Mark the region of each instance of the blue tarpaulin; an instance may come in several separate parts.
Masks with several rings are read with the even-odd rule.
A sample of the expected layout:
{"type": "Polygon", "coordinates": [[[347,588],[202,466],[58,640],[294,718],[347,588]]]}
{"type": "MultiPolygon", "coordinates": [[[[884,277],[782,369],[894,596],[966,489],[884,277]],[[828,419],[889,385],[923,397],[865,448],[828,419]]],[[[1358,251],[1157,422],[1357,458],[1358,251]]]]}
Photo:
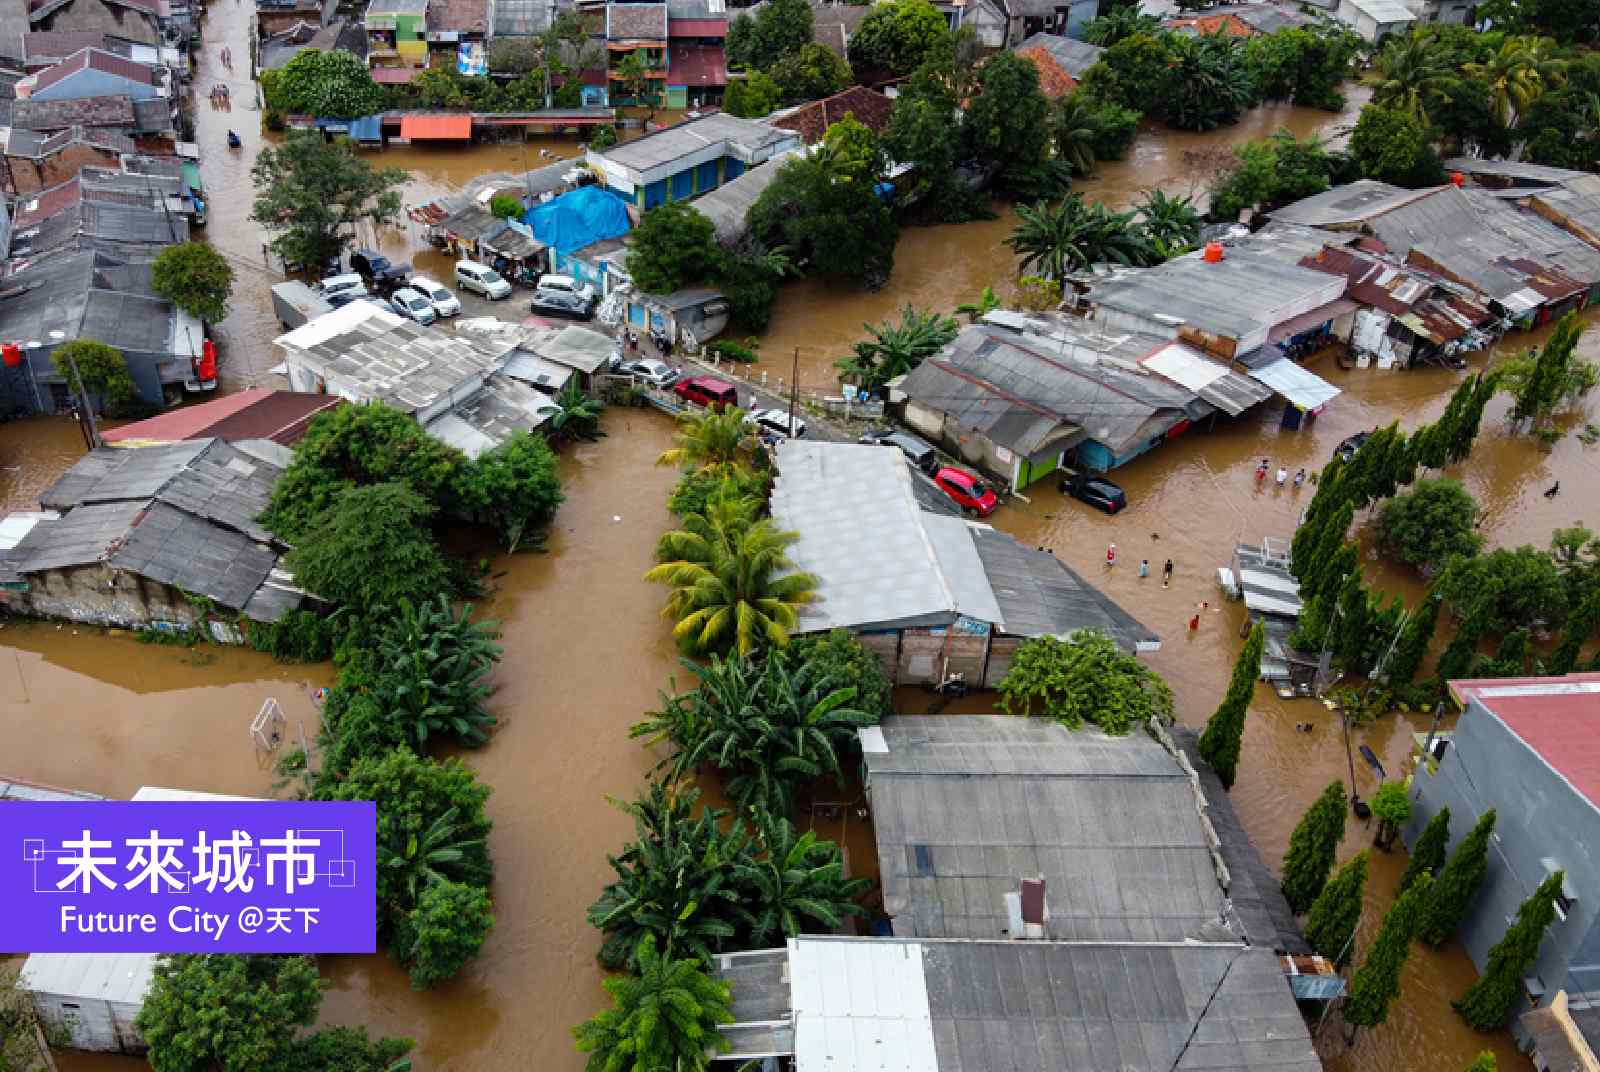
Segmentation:
{"type": "Polygon", "coordinates": [[[378,142],[382,141],[381,122],[381,116],[373,115],[352,120],[350,124],[350,133],[357,142],[378,142]]]}
{"type": "Polygon", "coordinates": [[[603,240],[621,237],[629,232],[630,224],[625,203],[614,194],[596,185],[587,185],[535,206],[525,213],[523,220],[533,231],[534,237],[561,254],[566,254],[603,240]]]}

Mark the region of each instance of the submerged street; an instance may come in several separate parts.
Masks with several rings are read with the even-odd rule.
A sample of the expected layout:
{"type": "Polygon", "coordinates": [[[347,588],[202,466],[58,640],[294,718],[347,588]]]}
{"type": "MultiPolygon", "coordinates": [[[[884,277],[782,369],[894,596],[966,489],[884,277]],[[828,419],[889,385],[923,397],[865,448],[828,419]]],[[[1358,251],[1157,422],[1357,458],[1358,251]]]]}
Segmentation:
{"type": "MultiPolygon", "coordinates": [[[[673,423],[655,410],[608,409],[600,442],[562,448],[565,499],[544,552],[494,558],[480,616],[500,622],[505,650],[491,706],[501,722],[489,746],[462,754],[492,787],[495,926],[483,953],[455,980],[429,993],[416,993],[390,957],[324,957],[326,1021],[416,1038],[418,1069],[582,1068],[568,1029],[601,1005],[598,935],[583,918],[609,873],[605,857],[631,834],[631,822],[605,800],[632,797],[655,758],[626,733],[683,670],[660,612],[664,591],[644,582],[676,473],[653,462],[670,443],[673,423]]],[[[1221,602],[1215,576],[1237,542],[1289,536],[1312,491],[1256,485],[1256,462],[1317,471],[1347,434],[1398,420],[1408,428],[1436,417],[1464,372],[1341,370],[1327,357],[1311,367],[1345,392],[1301,432],[1281,431],[1275,409],[1187,434],[1116,471],[1130,508],[1110,519],[1037,484],[1029,502],[1008,501],[990,521],[1031,546],[1046,546],[1161,636],[1163,649],[1148,660],[1172,685],[1181,722],[1199,727],[1220,700],[1239,648],[1243,606],[1221,602]],[[1141,558],[1177,564],[1170,590],[1136,572],[1141,558]],[[1185,624],[1202,600],[1211,604],[1194,633],[1185,624]],[[1109,541],[1119,546],[1118,566],[1103,565],[1109,541]]],[[[6,623],[0,633],[0,774],[124,798],[145,784],[245,795],[272,795],[275,778],[246,735],[250,720],[268,697],[283,705],[292,742],[317,730],[313,690],[332,681],[331,666],[288,666],[246,649],[156,647],[88,627],[6,623]]],[[[822,390],[863,324],[894,316],[905,305],[946,310],[1014,277],[1015,257],[1001,243],[1014,219],[1005,212],[997,220],[904,231],[889,286],[870,294],[806,281],[785,283],[761,352],[772,377],[786,376],[799,346],[801,385],[822,390]]],[[[197,128],[213,215],[206,236],[238,270],[233,312],[222,326],[224,387],[277,386],[268,285],[282,277],[263,260],[260,233],[247,219],[252,192],[248,166],[263,140],[244,73],[232,74],[233,113],[197,102],[197,128]],[[241,153],[221,148],[230,127],[245,139],[241,153]]],[[[1469,464],[1455,472],[1483,507],[1488,546],[1544,545],[1556,526],[1595,525],[1595,450],[1569,434],[1552,452],[1504,430],[1505,399],[1494,401],[1469,464]],[[1554,499],[1539,493],[1558,479],[1572,490],[1554,499]]],[[[1233,798],[1268,867],[1276,870],[1295,821],[1328,781],[1349,776],[1339,721],[1312,700],[1284,700],[1258,685],[1233,798]]],[[[1361,1032],[1347,1051],[1333,1030],[1318,1041],[1330,1070],[1457,1072],[1481,1049],[1494,1049],[1502,1070],[1530,1068],[1505,1035],[1479,1036],[1448,1009],[1475,973],[1454,942],[1437,953],[1419,946],[1406,964],[1402,995],[1384,1026],[1361,1032]]],[[[1358,89],[1342,115],[1290,107],[1265,108],[1210,136],[1147,128],[1128,156],[1077,187],[1086,197],[1124,206],[1149,187],[1192,193],[1193,155],[1276,131],[1338,136],[1361,104],[1358,89]]],[[[539,166],[538,149],[571,157],[577,143],[552,140],[517,146],[386,150],[373,162],[412,171],[404,202],[413,206],[483,173],[539,166]]],[[[21,508],[83,451],[77,427],[61,419],[0,424],[0,507],[21,508]]],[[[1396,777],[1428,717],[1390,715],[1355,733],[1396,777]]],[[[241,4],[212,8],[195,84],[211,85],[220,47],[243,48],[249,14],[241,4]]],[[[1375,852],[1360,942],[1370,941],[1406,858],[1375,852]]],[[[385,251],[438,274],[449,267],[411,223],[382,237],[385,251]]],[[[845,845],[855,873],[875,873],[871,839],[858,823],[845,830],[826,830],[845,845]]],[[[64,1072],[134,1072],[140,1060],[73,1056],[58,1061],[64,1072]]],[[[1385,568],[1368,574],[1375,587],[1418,601],[1419,577],[1385,568]]],[[[1366,846],[1374,831],[1352,818],[1340,859],[1366,846]]],[[[988,711],[993,696],[977,693],[947,710],[988,711]]],[[[1370,798],[1377,777],[1357,761],[1356,790],[1370,798]]],[[[926,710],[931,696],[905,692],[904,710],[926,710]]],[[[1524,349],[1538,337],[1513,334],[1507,344],[1524,349]]]]}

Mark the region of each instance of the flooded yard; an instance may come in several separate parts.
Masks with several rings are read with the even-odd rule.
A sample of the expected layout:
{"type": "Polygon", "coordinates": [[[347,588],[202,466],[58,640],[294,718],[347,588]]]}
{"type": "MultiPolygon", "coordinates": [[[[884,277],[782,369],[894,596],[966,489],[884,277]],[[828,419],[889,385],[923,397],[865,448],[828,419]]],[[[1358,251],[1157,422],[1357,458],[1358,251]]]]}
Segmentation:
{"type": "MultiPolygon", "coordinates": [[[[667,517],[663,502],[676,474],[652,463],[670,439],[671,422],[653,411],[610,410],[601,442],[565,449],[566,498],[545,552],[493,560],[493,591],[480,613],[501,623],[506,652],[493,705],[502,722],[490,746],[465,755],[493,788],[496,925],[482,954],[453,984],[419,995],[386,957],[329,958],[325,1020],[416,1037],[418,1070],[579,1069],[568,1029],[601,1004],[596,937],[583,915],[609,874],[605,858],[631,834],[631,823],[604,798],[633,796],[654,759],[625,733],[681,669],[660,612],[662,591],[640,580],[667,517]]],[[[1149,660],[1173,685],[1182,722],[1199,726],[1220,699],[1240,643],[1241,606],[1219,603],[1215,575],[1237,541],[1289,535],[1312,490],[1257,489],[1251,473],[1258,458],[1316,471],[1346,434],[1398,419],[1409,427],[1438,415],[1461,373],[1342,371],[1325,359],[1314,370],[1346,391],[1303,432],[1280,431],[1272,411],[1189,434],[1117,471],[1131,506],[1111,519],[1038,486],[1031,502],[1011,502],[992,521],[1030,545],[1047,546],[1161,635],[1164,649],[1149,660]],[[1171,589],[1135,575],[1139,559],[1172,557],[1177,565],[1171,589]],[[1202,599],[1213,605],[1193,634],[1185,623],[1202,599]],[[1105,544],[1118,543],[1119,566],[1104,568],[1105,544]]],[[[283,705],[293,734],[316,732],[310,691],[332,679],[329,666],[288,667],[246,650],[154,647],[92,629],[7,623],[0,632],[0,774],[125,797],[144,783],[265,796],[274,780],[246,737],[249,719],[269,696],[283,705]]],[[[801,346],[801,383],[822,387],[862,324],[893,315],[906,303],[945,309],[1015,275],[1008,213],[991,222],[905,230],[890,285],[873,294],[804,282],[786,284],[763,349],[779,376],[801,346]]],[[[282,277],[264,261],[259,231],[248,221],[250,163],[261,143],[251,86],[233,75],[234,113],[214,111],[201,95],[197,119],[213,213],[207,236],[239,269],[233,313],[222,326],[224,386],[276,385],[268,285],[282,277]],[[229,126],[246,139],[241,153],[222,149],[229,126]]],[[[1312,701],[1285,701],[1258,687],[1233,798],[1269,866],[1276,867],[1299,815],[1327,782],[1348,774],[1339,723],[1312,701]]],[[[1490,545],[1545,544],[1553,527],[1600,520],[1593,493],[1594,453],[1570,436],[1551,453],[1503,432],[1504,401],[1494,403],[1462,478],[1483,507],[1490,545]],[[1572,490],[1553,500],[1538,493],[1558,478],[1572,490]]],[[[1447,1006],[1474,974],[1455,946],[1436,953],[1417,947],[1407,966],[1403,994],[1385,1026],[1362,1032],[1347,1053],[1325,1039],[1336,1072],[1458,1072],[1480,1048],[1496,1049],[1503,1070],[1528,1068],[1503,1034],[1490,1039],[1467,1030],[1447,1006]]],[[[1334,135],[1354,119],[1357,100],[1341,115],[1280,106],[1251,113],[1241,125],[1201,137],[1147,129],[1130,155],[1078,188],[1120,207],[1155,185],[1184,194],[1192,185],[1184,154],[1286,129],[1334,135]]],[[[413,206],[485,172],[538,166],[538,148],[569,157],[577,144],[553,140],[524,147],[394,148],[372,159],[413,172],[404,200],[413,206]]],[[[63,420],[0,425],[0,507],[24,506],[83,450],[76,428],[63,420]]],[[[1396,774],[1425,718],[1389,716],[1355,734],[1396,774]]],[[[209,86],[221,46],[244,47],[244,7],[214,6],[195,84],[209,86]]],[[[1402,853],[1375,855],[1362,938],[1368,941],[1405,862],[1402,853]]],[[[872,866],[868,830],[846,806],[823,829],[843,837],[858,868],[872,866]]],[[[383,236],[385,250],[443,269],[410,223],[383,236]]],[[[140,1062],[71,1056],[60,1063],[65,1072],[131,1072],[140,1062]]],[[[1415,576],[1378,568],[1375,583],[1414,602],[1421,589],[1415,576]]],[[[1362,848],[1373,833],[1352,820],[1344,855],[1362,848]]],[[[1357,789],[1370,798],[1376,777],[1358,764],[1357,789]]],[[[957,706],[980,711],[991,699],[977,694],[957,706]]]]}

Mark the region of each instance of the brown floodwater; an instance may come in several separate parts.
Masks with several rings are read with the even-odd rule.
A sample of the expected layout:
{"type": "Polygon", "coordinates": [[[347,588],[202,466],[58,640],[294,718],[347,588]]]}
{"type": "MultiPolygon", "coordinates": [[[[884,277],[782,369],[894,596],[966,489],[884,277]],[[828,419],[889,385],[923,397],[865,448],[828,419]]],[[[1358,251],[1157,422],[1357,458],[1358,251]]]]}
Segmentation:
{"type": "MultiPolygon", "coordinates": [[[[667,518],[663,503],[674,474],[651,463],[670,438],[670,423],[653,411],[611,410],[606,440],[565,450],[567,496],[545,553],[495,559],[494,591],[481,612],[502,622],[506,652],[493,705],[503,722],[489,747],[466,755],[493,787],[496,926],[482,955],[452,984],[419,996],[386,957],[330,958],[324,1019],[418,1038],[418,1069],[580,1068],[567,1031],[601,1004],[595,937],[582,914],[609,874],[604,858],[631,834],[631,823],[603,799],[634,795],[654,759],[625,733],[680,669],[660,612],[661,591],[639,580],[667,518]]],[[[1251,473],[1258,458],[1316,469],[1345,434],[1399,418],[1407,426],[1437,416],[1460,373],[1344,371],[1325,358],[1315,368],[1347,392],[1301,433],[1281,432],[1269,413],[1193,433],[1117,471],[1131,507],[1110,519],[1044,490],[997,513],[994,524],[1059,554],[1160,634],[1165,648],[1150,661],[1173,684],[1181,721],[1199,726],[1219,700],[1238,649],[1242,608],[1219,603],[1214,577],[1236,540],[1288,535],[1309,493],[1255,488],[1251,473]],[[1172,589],[1135,576],[1139,558],[1177,562],[1172,589]],[[1185,622],[1202,599],[1214,607],[1192,635],[1185,622]],[[1104,570],[1105,542],[1118,542],[1120,566],[1104,570]]],[[[248,720],[269,696],[311,734],[317,717],[309,692],[332,678],[329,666],[286,667],[246,650],[153,648],[95,629],[7,623],[0,632],[0,774],[125,796],[144,783],[266,795],[273,780],[246,737],[248,720]]],[[[906,229],[889,285],[875,294],[799,281],[785,285],[764,350],[777,375],[787,374],[792,348],[802,346],[802,384],[821,387],[859,329],[910,304],[945,309],[1015,275],[1005,218],[963,226],[906,229]]],[[[262,258],[260,230],[248,222],[249,164],[263,141],[244,74],[231,75],[234,111],[214,111],[202,95],[219,73],[213,57],[225,43],[243,55],[247,14],[242,5],[214,5],[198,67],[198,128],[213,216],[207,237],[240,271],[233,313],[222,326],[224,388],[272,383],[274,320],[266,287],[282,276],[262,258]],[[229,126],[246,140],[238,154],[222,148],[229,126]]],[[[1295,820],[1325,784],[1348,771],[1338,723],[1311,701],[1283,701],[1259,687],[1234,800],[1270,867],[1278,864],[1295,820]]],[[[1595,455],[1570,436],[1549,453],[1503,429],[1504,402],[1495,402],[1463,479],[1485,508],[1484,530],[1492,544],[1545,543],[1552,528],[1581,521],[1600,527],[1591,489],[1595,455]],[[1570,490],[1550,501],[1538,493],[1557,478],[1570,490]]],[[[1503,1033],[1488,1038],[1464,1029],[1447,1004],[1473,977],[1462,951],[1416,948],[1407,966],[1403,994],[1383,1027],[1361,1032],[1347,1053],[1331,1029],[1321,1042],[1337,1072],[1457,1071],[1484,1047],[1498,1052],[1502,1069],[1527,1069],[1503,1033]]],[[[1152,186],[1183,194],[1200,184],[1191,154],[1286,129],[1337,138],[1354,118],[1355,99],[1342,115],[1288,107],[1257,110],[1236,127],[1202,136],[1147,129],[1126,161],[1110,164],[1078,189],[1121,207],[1152,186]]],[[[478,174],[539,165],[538,148],[571,157],[576,142],[546,138],[529,146],[390,149],[373,160],[411,170],[407,206],[455,189],[478,174]]],[[[23,507],[83,450],[75,426],[61,420],[0,425],[0,507],[23,507]]],[[[855,810],[859,786],[818,794],[818,828],[843,841],[856,871],[876,871],[871,833],[855,810]]],[[[1425,718],[1389,716],[1353,734],[1397,774],[1425,718]]],[[[1370,940],[1405,859],[1376,853],[1361,941],[1370,940]]],[[[379,236],[385,249],[432,268],[419,229],[408,222],[379,236]]],[[[140,1062],[75,1056],[61,1061],[65,1072],[131,1072],[140,1062]]],[[[1416,600],[1418,578],[1369,562],[1378,585],[1416,600]]],[[[1372,834],[1353,820],[1342,855],[1354,854],[1372,834]]],[[[1370,798],[1377,777],[1358,764],[1357,789],[1370,798]]],[[[960,709],[983,710],[987,698],[974,695],[960,709]]]]}

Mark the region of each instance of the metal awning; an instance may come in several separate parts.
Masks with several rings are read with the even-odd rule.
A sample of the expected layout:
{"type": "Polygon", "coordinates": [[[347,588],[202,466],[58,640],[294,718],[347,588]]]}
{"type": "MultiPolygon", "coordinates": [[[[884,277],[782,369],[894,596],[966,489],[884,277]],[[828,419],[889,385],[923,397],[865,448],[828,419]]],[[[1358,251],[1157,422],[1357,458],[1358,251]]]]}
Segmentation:
{"type": "Polygon", "coordinates": [[[359,142],[380,142],[382,138],[382,121],[379,115],[371,115],[352,120],[350,124],[350,134],[359,142]]]}
{"type": "Polygon", "coordinates": [[[1322,306],[1278,324],[1269,331],[1268,338],[1269,343],[1292,337],[1315,328],[1340,316],[1359,308],[1359,304],[1350,298],[1341,297],[1322,306]]]}
{"type": "Polygon", "coordinates": [[[1254,379],[1285,398],[1292,404],[1303,410],[1312,411],[1318,410],[1342,392],[1336,387],[1286,358],[1281,358],[1256,369],[1250,369],[1248,374],[1254,379]]]}
{"type": "Polygon", "coordinates": [[[470,140],[472,133],[472,117],[468,115],[404,115],[401,120],[401,136],[407,139],[470,140]]]}

